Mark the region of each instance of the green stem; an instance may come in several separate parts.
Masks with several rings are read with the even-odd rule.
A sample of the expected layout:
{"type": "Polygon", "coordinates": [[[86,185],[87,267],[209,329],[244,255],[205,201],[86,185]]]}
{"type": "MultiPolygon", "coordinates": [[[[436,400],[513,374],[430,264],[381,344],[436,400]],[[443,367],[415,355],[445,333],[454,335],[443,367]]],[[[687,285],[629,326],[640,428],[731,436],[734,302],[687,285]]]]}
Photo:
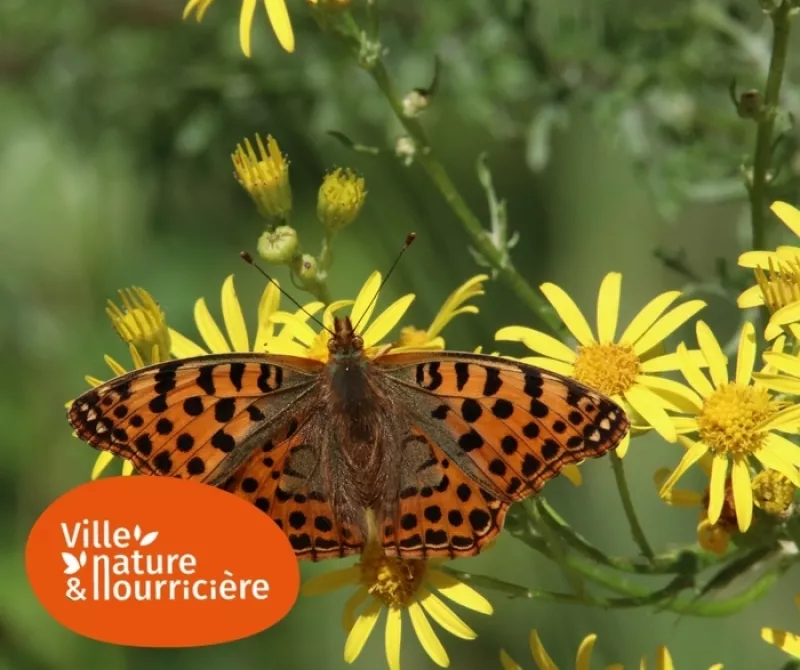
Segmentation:
{"type": "Polygon", "coordinates": [[[568,602],[585,603],[585,600],[576,595],[531,589],[485,575],[479,575],[455,569],[445,565],[438,568],[463,582],[471,585],[490,589],[504,593],[513,598],[521,598],[562,602],[568,602]]]}
{"type": "Polygon", "coordinates": [[[632,535],[633,539],[638,546],[641,552],[651,563],[654,561],[655,555],[646,538],[635,511],[629,490],[622,460],[614,451],[610,456],[611,463],[620,497],[623,507],[632,535]]]}
{"type": "Polygon", "coordinates": [[[790,29],[790,12],[792,3],[788,0],[784,0],[772,14],[773,30],[772,50],[763,100],[763,110],[757,126],[752,177],[750,192],[752,239],[752,249],[763,249],[765,245],[766,203],[768,188],[768,175],[771,163],[774,126],[787,57],[790,29]]]}

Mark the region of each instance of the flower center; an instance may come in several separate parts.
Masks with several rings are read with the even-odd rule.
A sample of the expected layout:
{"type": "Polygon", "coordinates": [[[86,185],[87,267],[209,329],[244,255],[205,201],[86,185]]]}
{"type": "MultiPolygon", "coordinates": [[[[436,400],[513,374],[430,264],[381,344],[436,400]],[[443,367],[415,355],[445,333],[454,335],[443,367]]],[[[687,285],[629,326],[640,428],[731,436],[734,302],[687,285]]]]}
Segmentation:
{"type": "Polygon", "coordinates": [[[768,393],[765,389],[728,383],[721,386],[705,399],[702,409],[697,418],[701,440],[714,452],[740,456],[751,454],[760,449],[766,436],[765,432],[756,429],[761,423],[775,414],[777,410],[768,393]]]}
{"type": "Polygon", "coordinates": [[[770,259],[768,271],[759,267],[754,270],[755,278],[762,292],[765,304],[772,313],[786,305],[800,300],[800,258],[796,258],[789,261],[783,261],[777,270],[770,259]]]}
{"type": "Polygon", "coordinates": [[[766,470],[757,474],[752,483],[754,502],[758,507],[773,515],[783,514],[789,508],[793,501],[795,493],[795,487],[789,479],[778,471],[766,470]]]}
{"type": "Polygon", "coordinates": [[[398,346],[404,346],[415,347],[424,345],[428,340],[428,336],[427,331],[416,328],[412,326],[402,327],[399,338],[398,346]]]}
{"type": "Polygon", "coordinates": [[[610,343],[606,344],[593,344],[586,346],[579,346],[576,360],[574,366],[574,375],[575,379],[608,396],[618,395],[632,387],[640,370],[640,361],[629,345],[610,343]]]}
{"type": "Polygon", "coordinates": [[[363,553],[359,564],[361,571],[361,581],[368,589],[370,594],[390,607],[407,608],[414,599],[414,595],[420,586],[426,571],[426,560],[407,560],[384,556],[381,546],[369,547],[363,553]]]}

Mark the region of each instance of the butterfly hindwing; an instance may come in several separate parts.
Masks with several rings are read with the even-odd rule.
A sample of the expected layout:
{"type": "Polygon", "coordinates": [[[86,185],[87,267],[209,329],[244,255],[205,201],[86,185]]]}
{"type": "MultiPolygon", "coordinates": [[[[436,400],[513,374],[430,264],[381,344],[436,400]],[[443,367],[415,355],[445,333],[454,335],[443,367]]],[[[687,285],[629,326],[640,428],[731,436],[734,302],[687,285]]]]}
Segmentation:
{"type": "Polygon", "coordinates": [[[617,446],[629,428],[627,417],[618,405],[601,394],[571,379],[518,362],[483,355],[442,352],[437,354],[423,353],[390,354],[379,359],[379,364],[406,388],[413,388],[420,395],[414,402],[416,415],[422,429],[434,436],[440,448],[453,461],[463,461],[465,456],[482,477],[476,481],[491,481],[490,493],[509,502],[521,500],[538,491],[566,465],[602,455],[617,446]],[[449,439],[441,439],[442,428],[446,429],[449,439]]]}
{"type": "Polygon", "coordinates": [[[282,420],[283,413],[312,388],[320,364],[302,359],[241,354],[206,356],[157,364],[120,376],[85,393],[72,403],[67,415],[79,438],[97,448],[127,458],[143,474],[175,476],[216,484],[221,482],[248,455],[259,435],[273,423],[282,420]]]}

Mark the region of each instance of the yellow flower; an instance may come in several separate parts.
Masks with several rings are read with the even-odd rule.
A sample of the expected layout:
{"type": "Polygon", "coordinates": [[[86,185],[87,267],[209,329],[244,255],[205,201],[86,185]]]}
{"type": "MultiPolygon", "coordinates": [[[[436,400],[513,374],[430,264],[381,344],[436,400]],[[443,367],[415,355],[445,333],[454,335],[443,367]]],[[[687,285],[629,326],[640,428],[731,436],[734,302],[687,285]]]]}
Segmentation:
{"type": "MultiPolygon", "coordinates": [[[[540,288],[579,344],[575,349],[542,332],[521,326],[510,326],[497,331],[496,340],[517,341],[543,356],[522,357],[522,361],[571,377],[615,399],[631,414],[636,429],[652,427],[670,442],[676,441],[676,431],[666,411],[686,411],[695,399],[695,394],[682,384],[652,374],[679,369],[676,354],[656,355],[655,348],[706,305],[701,299],[688,301],[663,314],[681,295],[680,291],[666,292],[651,300],[630,323],[620,336],[615,339],[620,303],[621,273],[608,273],[600,286],[597,304],[597,339],[579,308],[560,287],[550,283],[543,284],[540,288]],[[640,416],[645,425],[637,425],[640,416]]],[[[626,435],[617,450],[619,456],[624,457],[630,442],[630,435],[626,435]]],[[[692,353],[699,360],[699,352],[692,353]]]]}
{"type": "MultiPolygon", "coordinates": [[[[538,670],[560,670],[553,661],[544,648],[535,629],[530,634],[529,643],[534,662],[538,670]]],[[[575,662],[575,670],[589,670],[591,662],[592,653],[598,636],[593,633],[585,637],[579,646],[575,662]]],[[[670,653],[666,647],[662,646],[657,649],[655,659],[655,670],[674,670],[674,665],[670,653]]],[[[522,670],[521,666],[516,663],[505,651],[501,650],[500,659],[503,670],[522,670]]],[[[648,670],[647,657],[642,657],[638,670],[648,670]]],[[[625,670],[621,664],[607,665],[605,670],[625,670]]],[[[714,664],[707,670],[722,670],[722,664],[714,664]]]]}
{"type": "Polygon", "coordinates": [[[356,219],[363,206],[367,193],[364,187],[365,181],[348,168],[344,169],[338,168],[325,177],[319,189],[317,209],[318,218],[323,225],[331,231],[337,231],[349,225],[356,219]]]}
{"type": "Polygon", "coordinates": [[[260,214],[269,219],[287,220],[292,211],[292,195],[288,172],[289,164],[280,151],[278,143],[271,135],[267,136],[266,145],[262,142],[260,136],[255,134],[258,155],[249,140],[244,138],[244,147],[239,143],[232,155],[236,178],[256,204],[260,214]]]}
{"type": "MultiPolygon", "coordinates": [[[[172,344],[171,353],[176,358],[184,358],[212,353],[249,352],[291,353],[291,339],[288,332],[276,334],[275,325],[271,318],[278,310],[280,299],[280,291],[276,283],[269,282],[263,292],[258,306],[257,329],[256,335],[251,344],[241,305],[236,293],[233,275],[229,275],[223,283],[221,294],[222,312],[227,338],[211,315],[204,298],[198,299],[195,304],[194,315],[196,325],[207,350],[172,328],[169,329],[172,344]]],[[[300,324],[323,307],[322,302],[312,302],[291,316],[300,324]]]]}
{"type": "MultiPolygon", "coordinates": [[[[762,639],[771,644],[778,647],[785,652],[797,659],[800,659],[800,636],[790,632],[783,630],[765,627],[761,629],[761,635],[762,639]]],[[[796,596],[795,600],[797,605],[800,606],[800,596],[796,596]]]]}
{"type": "Polygon", "coordinates": [[[440,350],[445,348],[445,340],[439,335],[453,318],[461,314],[476,314],[480,312],[477,306],[464,304],[471,299],[485,294],[483,282],[488,281],[488,275],[481,274],[472,277],[451,293],[444,303],[428,328],[423,330],[410,326],[402,328],[394,350],[406,350],[435,349],[440,350]]]}
{"type": "Polygon", "coordinates": [[[765,467],[782,473],[800,487],[800,448],[774,431],[798,434],[798,407],[784,407],[759,382],[753,383],[753,370],[756,354],[755,330],[752,324],[745,323],[740,337],[734,382],[729,380],[726,357],[710,328],[702,321],[697,323],[697,339],[708,364],[711,380],[706,377],[688,355],[684,345],[679,346],[678,355],[682,373],[701,399],[695,406],[692,417],[681,417],[678,422],[678,431],[682,433],[697,433],[700,440],[695,442],[681,435],[679,439],[687,450],[677,467],[663,485],[660,495],[667,496],[681,475],[708,453],[712,456],[709,497],[708,518],[712,525],[719,520],[725,498],[725,485],[730,461],[732,465],[731,478],[735,511],[740,531],[745,533],[751,524],[753,507],[751,480],[751,463],[754,458],[765,467]]]}
{"type": "Polygon", "coordinates": [[[789,509],[793,502],[796,488],[790,480],[780,473],[773,470],[764,470],[756,475],[752,483],[754,504],[761,509],[774,516],[783,516],[789,509]]]}
{"type": "MultiPolygon", "coordinates": [[[[715,524],[709,521],[706,509],[708,505],[708,490],[703,493],[691,490],[674,488],[662,499],[669,505],[681,508],[702,508],[696,531],[698,543],[703,550],[721,556],[725,554],[729,546],[732,534],[736,529],[737,525],[735,513],[732,502],[732,496],[728,494],[729,484],[726,484],[726,498],[720,518],[715,524]]],[[[660,468],[654,475],[654,480],[657,488],[661,490],[671,471],[667,468],[660,468]]],[[[700,460],[699,465],[709,478],[711,471],[711,458],[708,454],[700,460]]]]}
{"type": "Polygon", "coordinates": [[[317,332],[307,322],[296,315],[279,312],[272,315],[272,322],[285,324],[285,328],[281,332],[281,336],[284,340],[281,345],[282,353],[313,358],[327,362],[329,355],[328,344],[330,333],[334,326],[334,312],[351,304],[350,318],[355,330],[362,338],[366,355],[373,357],[386,348],[381,342],[401,320],[415,298],[414,294],[408,294],[400,298],[373,319],[372,317],[377,301],[376,297],[381,283],[381,274],[376,271],[371,274],[360,290],[355,301],[344,300],[332,302],[325,310],[323,317],[325,328],[317,332]]]}
{"type": "Polygon", "coordinates": [[[119,293],[123,306],[122,310],[109,299],[106,311],[116,332],[125,343],[136,348],[149,363],[163,360],[170,349],[170,338],[164,314],[150,294],[141,288],[120,289],[119,293]]]}
{"type": "Polygon", "coordinates": [[[390,670],[400,670],[401,633],[403,612],[408,612],[414,632],[425,651],[436,664],[442,667],[449,666],[449,657],[430,622],[428,616],[450,633],[463,639],[474,639],[476,634],[433,590],[448,599],[464,607],[483,614],[492,614],[493,609],[489,601],[469,586],[436,567],[436,562],[423,560],[407,560],[385,556],[380,546],[370,543],[362,554],[358,563],[350,567],[318,575],[303,584],[302,593],[307,596],[323,594],[345,586],[354,585],[359,587],[346,603],[343,615],[343,624],[348,634],[343,656],[347,663],[355,662],[385,608],[387,612],[385,631],[386,657],[390,670]]]}
{"type": "MultiPolygon", "coordinates": [[[[293,52],[295,47],[295,39],[286,5],[285,0],[264,0],[267,15],[278,41],[287,52],[293,52]]],[[[242,6],[240,16],[239,34],[241,49],[247,57],[251,57],[251,37],[252,25],[257,3],[256,0],[242,0],[242,6]]],[[[183,12],[184,21],[195,10],[197,22],[201,21],[205,13],[214,0],[188,0],[183,12]]]]}

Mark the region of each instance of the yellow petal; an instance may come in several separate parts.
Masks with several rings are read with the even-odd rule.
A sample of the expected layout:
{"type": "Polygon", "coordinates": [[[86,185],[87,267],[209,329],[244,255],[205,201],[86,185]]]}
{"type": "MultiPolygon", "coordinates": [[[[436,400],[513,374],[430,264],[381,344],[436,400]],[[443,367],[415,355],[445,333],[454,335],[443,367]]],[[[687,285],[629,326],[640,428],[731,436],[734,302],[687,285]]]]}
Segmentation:
{"type": "Polygon", "coordinates": [[[270,318],[278,309],[280,301],[280,290],[277,282],[269,281],[265,287],[259,300],[257,315],[257,330],[253,346],[253,351],[261,352],[266,351],[268,341],[274,336],[274,323],[270,318]]]}
{"type": "Polygon", "coordinates": [[[236,293],[233,275],[229,275],[225,280],[222,288],[221,299],[223,318],[228,335],[234,351],[239,352],[250,352],[248,333],[246,325],[239,300],[236,293]]]}
{"type": "Polygon", "coordinates": [[[800,660],[800,636],[794,634],[786,631],[770,628],[761,628],[761,636],[765,641],[778,647],[782,650],[800,660]]]}
{"type": "Polygon", "coordinates": [[[199,298],[195,305],[194,316],[197,328],[210,351],[214,353],[229,353],[231,350],[221,331],[211,315],[208,309],[204,298],[199,298]]]}
{"type": "Polygon", "coordinates": [[[305,581],[302,586],[301,592],[303,596],[314,596],[324,594],[343,587],[349,585],[358,583],[361,569],[357,566],[352,566],[348,568],[334,570],[316,575],[305,581]]]}
{"type": "Polygon", "coordinates": [[[133,473],[134,467],[132,462],[124,459],[121,472],[122,476],[129,476],[133,473]]]}
{"type": "Polygon", "coordinates": [[[739,266],[746,268],[768,268],[771,260],[774,263],[780,263],[776,253],[771,251],[748,251],[740,255],[737,262],[738,262],[739,266]]]}
{"type": "MultiPolygon", "coordinates": [[[[678,353],[672,353],[659,356],[641,362],[640,367],[641,371],[647,373],[664,372],[675,371],[680,369],[678,353]]],[[[699,349],[687,350],[690,358],[698,368],[707,367],[707,362],[705,357],[699,349]]]]}
{"type": "Polygon", "coordinates": [[[449,658],[445,650],[430,624],[421,607],[417,602],[412,602],[408,609],[413,628],[423,648],[432,660],[441,667],[449,667],[449,658]]]}
{"type": "Polygon", "coordinates": [[[344,651],[344,660],[348,663],[354,662],[361,652],[365,644],[376,624],[382,608],[382,602],[376,600],[358,617],[347,638],[344,651]]]}
{"type": "Polygon", "coordinates": [[[96,459],[91,472],[91,479],[94,480],[98,478],[114,458],[114,454],[105,451],[100,453],[96,459]]]}
{"type": "Polygon", "coordinates": [[[385,631],[385,647],[387,662],[389,670],[400,670],[401,632],[402,634],[402,610],[395,607],[389,607],[385,631]]]}
{"type": "Polygon", "coordinates": [[[560,474],[567,478],[574,486],[581,486],[582,482],[582,474],[580,470],[576,465],[572,464],[567,464],[562,470],[560,474]]]}
{"type": "Polygon", "coordinates": [[[755,452],[753,454],[762,464],[768,468],[779,472],[788,478],[796,487],[800,488],[800,474],[795,466],[785,460],[775,451],[771,448],[772,444],[768,443],[768,445],[755,452]]]}
{"type": "Polygon", "coordinates": [[[143,360],[137,348],[132,343],[129,345],[129,349],[133,363],[134,369],[138,369],[144,366],[143,360]]]}
{"type": "Polygon", "coordinates": [[[701,300],[691,300],[678,306],[661,317],[634,345],[633,350],[638,355],[643,355],[665,339],[706,306],[705,302],[701,300]]]}
{"type": "Polygon", "coordinates": [[[397,324],[401,320],[415,298],[415,294],[408,294],[397,300],[380,314],[370,325],[362,335],[364,346],[368,348],[380,343],[397,324]]]}
{"type": "Polygon", "coordinates": [[[269,318],[273,323],[285,325],[278,339],[296,339],[308,348],[312,345],[317,335],[316,331],[302,318],[296,314],[281,311],[277,311],[269,318]]]}
{"type": "Polygon", "coordinates": [[[624,392],[624,398],[663,438],[670,442],[675,442],[678,438],[673,425],[664,409],[657,395],[644,386],[635,385],[624,392]]]}
{"type": "MultiPolygon", "coordinates": [[[[775,311],[770,318],[769,323],[770,326],[781,326],[800,321],[800,301],[796,301],[788,304],[775,311]]],[[[769,337],[770,340],[775,338],[769,337]]]]}
{"type": "Polygon", "coordinates": [[[617,455],[621,458],[624,458],[630,445],[631,435],[629,430],[622,439],[616,450],[617,455]]]}
{"type": "Polygon", "coordinates": [[[426,573],[426,581],[443,595],[452,601],[464,607],[483,614],[491,615],[494,611],[491,603],[483,596],[471,587],[452,576],[436,569],[430,568],[426,573]]]}
{"type": "Polygon", "coordinates": [[[523,670],[521,666],[516,663],[507,653],[504,649],[501,649],[500,656],[500,662],[503,670],[523,670]]]}
{"type": "Polygon", "coordinates": [[[728,382],[727,363],[727,358],[724,354],[716,338],[711,330],[706,323],[702,321],[698,321],[696,325],[696,333],[700,349],[703,353],[708,363],[710,376],[714,384],[717,389],[728,382]]]}
{"type": "Polygon", "coordinates": [[[791,375],[800,379],[800,358],[784,353],[775,353],[767,350],[763,355],[765,362],[780,372],[791,375]]]}
{"type": "Polygon", "coordinates": [[[668,650],[665,646],[660,646],[656,652],[656,670],[674,670],[673,662],[670,654],[668,650]]]}
{"type": "Polygon", "coordinates": [[[356,622],[356,612],[367,599],[369,596],[369,592],[366,587],[361,587],[348,598],[343,609],[341,622],[345,631],[349,633],[353,628],[356,622]]]}
{"type": "Polygon", "coordinates": [[[702,442],[696,442],[686,451],[678,465],[664,483],[659,494],[662,498],[667,496],[679,478],[708,451],[708,447],[702,442]]]}
{"type": "MultiPolygon", "coordinates": [[[[102,385],[104,382],[100,379],[89,375],[85,376],[85,380],[90,386],[95,387],[102,385]]],[[[64,404],[67,409],[69,409],[75,400],[73,399],[64,404]]]]}
{"type": "Polygon", "coordinates": [[[575,303],[564,290],[552,283],[541,284],[540,289],[557,313],[563,322],[580,344],[585,345],[595,343],[595,339],[585,318],[575,303]]]}
{"type": "Polygon", "coordinates": [[[519,326],[510,326],[498,330],[495,336],[496,341],[516,341],[520,342],[533,351],[548,357],[567,363],[573,363],[576,359],[576,353],[562,342],[553,337],[539,331],[519,326]]]}
{"type": "Polygon", "coordinates": [[[362,332],[362,327],[368,322],[375,307],[376,299],[376,295],[381,284],[381,274],[375,270],[368,278],[360,290],[354,302],[351,312],[351,321],[357,332],[362,332]]]}
{"type": "Polygon", "coordinates": [[[202,0],[188,0],[184,8],[182,16],[184,20],[190,15],[192,11],[202,0]]]}
{"type": "Polygon", "coordinates": [[[709,496],[708,519],[710,523],[716,524],[720,517],[725,497],[725,489],[728,464],[728,459],[726,454],[715,454],[713,458],[709,490],[709,496]]]}
{"type": "Polygon", "coordinates": [[[699,427],[696,418],[692,417],[671,417],[671,419],[679,436],[684,434],[698,431],[699,427]]]}
{"type": "Polygon", "coordinates": [[[589,670],[590,666],[592,651],[595,645],[597,638],[597,634],[590,634],[584,638],[578,648],[576,660],[576,670],[589,670]]]}
{"type": "Polygon", "coordinates": [[[574,368],[573,364],[544,357],[535,356],[521,358],[520,361],[564,376],[572,376],[574,372],[574,368]]]}
{"type": "Polygon", "coordinates": [[[747,322],[743,326],[741,332],[737,356],[736,375],[735,380],[737,385],[746,386],[750,383],[755,362],[756,352],[756,348],[755,329],[753,323],[747,322]]]}
{"type": "Polygon", "coordinates": [[[689,356],[685,346],[682,342],[677,349],[681,372],[692,387],[701,397],[707,398],[714,392],[714,388],[708,380],[694,363],[689,356]]]}
{"type": "Polygon", "coordinates": [[[652,299],[633,319],[620,337],[619,343],[633,345],[658,319],[671,304],[681,295],[681,291],[669,291],[661,294],[652,299]]]}
{"type": "Polygon", "coordinates": [[[284,50],[291,53],[295,50],[295,39],[285,0],[264,0],[268,17],[277,38],[284,50]]]}
{"type": "Polygon", "coordinates": [[[635,380],[636,384],[642,385],[653,391],[659,398],[666,409],[677,412],[695,413],[701,411],[703,405],[702,400],[697,394],[684,384],[666,378],[640,374],[635,380]]]}
{"type": "Polygon", "coordinates": [[[765,447],[788,464],[798,467],[800,467],[800,447],[787,439],[775,433],[771,433],[766,436],[765,447]]]}
{"type": "MultiPolygon", "coordinates": [[[[111,356],[105,355],[104,360],[109,367],[116,377],[126,373],[126,369],[115,360],[111,356]]],[[[140,365],[136,367],[141,367],[140,365]]]]}
{"type": "Polygon", "coordinates": [[[770,207],[771,210],[795,235],[800,236],[800,211],[788,203],[781,201],[774,201],[770,207]]]}
{"type": "Polygon", "coordinates": [[[604,277],[599,290],[597,305],[597,325],[598,341],[606,343],[614,342],[618,320],[620,302],[621,284],[622,274],[617,272],[611,272],[604,277]]]}
{"type": "Polygon", "coordinates": [[[430,617],[446,630],[455,636],[468,640],[477,638],[477,634],[442,601],[425,588],[419,588],[417,596],[418,600],[430,617]]]}
{"type": "Polygon", "coordinates": [[[558,668],[547,653],[543,646],[536,630],[532,630],[530,634],[529,641],[531,652],[538,670],[558,670],[558,668]]]}
{"type": "Polygon", "coordinates": [[[765,304],[763,292],[758,284],[755,284],[744,291],[737,297],[737,306],[742,309],[758,307],[762,306],[765,304]]]}
{"type": "MultiPolygon", "coordinates": [[[[693,508],[702,506],[703,495],[699,492],[682,489],[671,488],[662,498],[666,503],[676,507],[687,508],[693,508]]],[[[667,468],[660,468],[654,474],[653,479],[656,486],[659,490],[663,487],[670,475],[670,470],[667,468]]]]}
{"type": "Polygon", "coordinates": [[[205,355],[209,352],[204,349],[180,333],[169,327],[170,345],[170,352],[174,358],[187,358],[205,355]]]}
{"type": "Polygon", "coordinates": [[[796,434],[800,428],[800,404],[793,404],[778,412],[757,426],[755,430],[761,432],[765,432],[773,430],[778,430],[782,432],[796,434]]]}
{"type": "Polygon", "coordinates": [[[748,530],[752,521],[753,503],[750,473],[747,465],[744,459],[740,458],[733,460],[732,475],[732,484],[734,503],[739,530],[743,533],[748,530]]]}
{"type": "Polygon", "coordinates": [[[789,377],[783,374],[776,374],[753,373],[754,385],[762,386],[777,392],[795,395],[800,395],[800,379],[789,377]]]}
{"type": "Polygon", "coordinates": [[[239,33],[241,50],[247,58],[251,57],[251,38],[252,26],[256,4],[256,0],[242,0],[242,6],[240,14],[239,33]]]}

